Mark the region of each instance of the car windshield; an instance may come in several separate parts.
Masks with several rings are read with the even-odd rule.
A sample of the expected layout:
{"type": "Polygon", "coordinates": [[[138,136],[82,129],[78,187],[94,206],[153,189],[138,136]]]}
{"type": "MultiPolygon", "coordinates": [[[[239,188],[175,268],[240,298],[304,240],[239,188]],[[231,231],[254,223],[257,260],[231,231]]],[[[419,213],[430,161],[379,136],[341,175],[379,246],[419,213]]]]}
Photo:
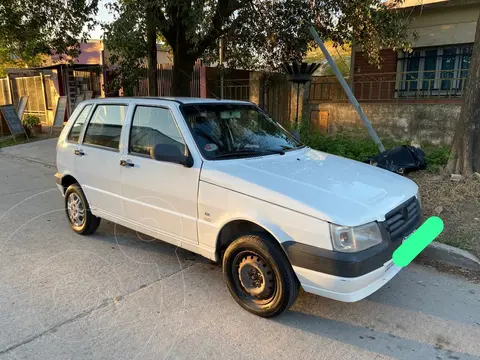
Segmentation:
{"type": "Polygon", "coordinates": [[[256,106],[247,104],[221,103],[223,104],[196,104],[182,105],[181,109],[196,142],[205,159],[220,159],[266,155],[271,154],[282,154],[287,151],[304,146],[272,119],[256,106]]]}

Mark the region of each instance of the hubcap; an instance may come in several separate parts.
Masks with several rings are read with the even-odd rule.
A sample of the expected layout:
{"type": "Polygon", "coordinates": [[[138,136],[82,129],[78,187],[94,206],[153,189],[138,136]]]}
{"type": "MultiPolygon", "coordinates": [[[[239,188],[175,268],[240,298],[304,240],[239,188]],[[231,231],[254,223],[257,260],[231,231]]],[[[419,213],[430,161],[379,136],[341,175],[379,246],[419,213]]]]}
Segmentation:
{"type": "Polygon", "coordinates": [[[79,196],[75,193],[71,193],[68,197],[67,202],[67,212],[70,220],[73,225],[78,226],[82,226],[85,220],[84,214],[85,210],[83,202],[79,196]]]}
{"type": "Polygon", "coordinates": [[[244,255],[237,264],[238,270],[238,278],[242,287],[247,294],[259,300],[265,300],[272,296],[275,287],[273,270],[265,260],[257,254],[250,253],[244,255]]]}

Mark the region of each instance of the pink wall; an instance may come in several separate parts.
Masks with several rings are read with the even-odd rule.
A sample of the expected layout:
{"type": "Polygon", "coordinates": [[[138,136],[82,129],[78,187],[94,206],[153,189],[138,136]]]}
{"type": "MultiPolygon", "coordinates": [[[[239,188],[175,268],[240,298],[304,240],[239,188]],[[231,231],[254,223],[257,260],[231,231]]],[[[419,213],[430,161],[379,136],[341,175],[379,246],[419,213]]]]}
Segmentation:
{"type": "MultiPolygon", "coordinates": [[[[79,56],[74,62],[76,64],[102,64],[101,59],[102,45],[101,41],[95,40],[94,41],[80,44],[80,50],[81,52],[79,56]]],[[[53,55],[50,62],[52,63],[58,63],[59,56],[53,55]]],[[[51,65],[48,60],[46,65],[51,65]]],[[[65,60],[60,62],[67,62],[65,60]]]]}
{"type": "Polygon", "coordinates": [[[83,64],[101,64],[101,60],[102,42],[90,42],[88,43],[84,43],[80,44],[81,53],[74,63],[83,64]]]}

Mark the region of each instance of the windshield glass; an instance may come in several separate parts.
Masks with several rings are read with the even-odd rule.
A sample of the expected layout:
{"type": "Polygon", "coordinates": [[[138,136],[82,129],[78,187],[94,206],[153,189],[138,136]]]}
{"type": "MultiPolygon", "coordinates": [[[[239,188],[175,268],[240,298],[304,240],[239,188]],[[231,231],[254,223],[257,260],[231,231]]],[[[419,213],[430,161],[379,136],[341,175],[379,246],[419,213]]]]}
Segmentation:
{"type": "Polygon", "coordinates": [[[230,104],[200,104],[182,105],[181,109],[196,142],[205,159],[221,159],[264,155],[269,154],[282,154],[286,151],[304,146],[277,123],[254,105],[230,104]]]}

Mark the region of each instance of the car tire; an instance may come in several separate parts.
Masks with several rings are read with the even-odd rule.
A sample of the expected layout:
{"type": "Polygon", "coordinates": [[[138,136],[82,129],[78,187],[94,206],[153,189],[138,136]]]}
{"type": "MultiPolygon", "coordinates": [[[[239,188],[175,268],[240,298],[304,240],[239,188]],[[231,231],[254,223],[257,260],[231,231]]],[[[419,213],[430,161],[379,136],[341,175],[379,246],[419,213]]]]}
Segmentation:
{"type": "Polygon", "coordinates": [[[68,220],[72,229],[77,233],[83,235],[89,235],[94,233],[98,228],[101,219],[93,215],[90,210],[90,207],[82,189],[76,182],[68,187],[65,193],[65,208],[68,220]]]}
{"type": "Polygon", "coordinates": [[[264,234],[250,234],[241,236],[231,243],[225,251],[222,264],[225,281],[231,294],[238,304],[248,311],[256,315],[267,318],[277,316],[287,310],[295,303],[299,288],[299,282],[288,259],[280,246],[269,237],[264,234]]]}

